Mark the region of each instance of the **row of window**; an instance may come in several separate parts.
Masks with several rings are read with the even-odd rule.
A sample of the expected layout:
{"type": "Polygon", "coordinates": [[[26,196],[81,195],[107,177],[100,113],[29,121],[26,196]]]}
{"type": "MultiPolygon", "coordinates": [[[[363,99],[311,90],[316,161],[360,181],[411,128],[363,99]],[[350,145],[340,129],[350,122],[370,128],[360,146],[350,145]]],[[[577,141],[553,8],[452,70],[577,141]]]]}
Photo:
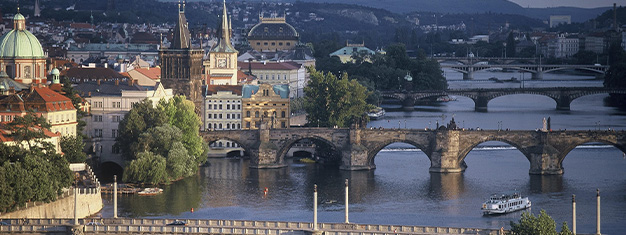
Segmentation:
{"type": "Polygon", "coordinates": [[[50,121],[52,123],[67,122],[68,122],[72,119],[74,119],[74,115],[76,115],[72,113],[70,114],[52,115],[51,114],[50,121]]]}
{"type": "MultiPolygon", "coordinates": [[[[264,74],[266,75],[261,74],[259,77],[259,79],[270,80],[270,75],[268,74],[264,74]]],[[[278,75],[272,74],[271,76],[271,80],[279,80],[281,79],[281,75],[279,73],[278,75]]],[[[289,78],[287,78],[288,76],[287,75],[283,75],[283,80],[287,80],[289,78]]]]}
{"type": "MultiPolygon", "coordinates": [[[[208,103],[222,103],[223,100],[209,100],[208,103]]],[[[239,103],[242,101],[238,100],[227,100],[226,103],[239,103]]]]}
{"type": "MultiPolygon", "coordinates": [[[[96,101],[92,102],[92,107],[95,108],[102,108],[103,106],[103,102],[99,101],[96,101]]],[[[121,108],[121,102],[117,101],[113,101],[111,105],[112,108],[121,108]]]]}
{"type": "MultiPolygon", "coordinates": [[[[266,45],[272,44],[270,45],[275,46],[276,44],[276,42],[270,42],[272,43],[264,42],[263,41],[263,45],[268,46],[266,45]]],[[[283,42],[279,42],[278,44],[279,46],[283,46],[283,42]]],[[[286,46],[290,46],[291,44],[292,43],[288,42],[287,41],[286,46]]],[[[259,42],[257,42],[256,45],[259,46],[262,44],[259,42]]]]}
{"type": "MultiPolygon", "coordinates": [[[[99,137],[103,137],[103,129],[94,129],[92,137],[95,138],[99,137]]],[[[117,137],[119,133],[118,133],[117,129],[112,129],[111,132],[111,136],[112,138],[116,138],[117,137]]]]}
{"type": "MultiPolygon", "coordinates": [[[[226,104],[226,106],[225,106],[227,110],[239,110],[241,109],[241,105],[237,105],[233,104],[234,105],[226,104]]],[[[213,104],[208,104],[207,109],[211,110],[212,109],[220,109],[220,111],[223,107],[222,104],[217,105],[219,104],[211,105],[213,104]]]]}
{"type": "MultiPolygon", "coordinates": [[[[255,111],[254,116],[255,118],[259,118],[260,117],[260,113],[259,111],[255,111]]],[[[285,118],[286,117],[286,113],[285,111],[281,111],[281,115],[280,116],[281,118],[285,118]]],[[[251,113],[250,111],[246,111],[246,117],[251,117],[251,113]]],[[[272,117],[278,117],[276,112],[275,110],[272,114],[272,117]]],[[[266,110],[263,114],[264,117],[269,117],[267,112],[266,110]]]]}
{"type": "MultiPolygon", "coordinates": [[[[103,122],[103,116],[101,115],[93,115],[93,122],[103,122]]],[[[118,115],[114,115],[113,117],[112,115],[112,122],[120,122],[122,119],[122,117],[118,115]]]]}
{"type": "Polygon", "coordinates": [[[207,129],[216,130],[227,129],[225,130],[235,129],[233,130],[241,129],[241,124],[239,123],[226,123],[226,125],[224,125],[221,123],[208,123],[207,125],[207,129]]]}
{"type": "MultiPolygon", "coordinates": [[[[267,106],[268,105],[267,103],[263,103],[262,107],[263,106],[267,106]]],[[[261,104],[259,103],[254,104],[257,106],[261,106],[261,104]]],[[[247,106],[251,106],[251,104],[249,103],[247,104],[245,105],[247,106]]],[[[275,103],[273,103],[273,106],[277,106],[277,104],[275,103]]],[[[282,106],[286,106],[285,102],[284,104],[283,102],[282,106]]]]}
{"type": "MultiPolygon", "coordinates": [[[[222,119],[223,117],[223,115],[221,114],[208,114],[207,117],[207,119],[222,119]]],[[[241,119],[241,114],[226,114],[226,119],[241,119]]]]}

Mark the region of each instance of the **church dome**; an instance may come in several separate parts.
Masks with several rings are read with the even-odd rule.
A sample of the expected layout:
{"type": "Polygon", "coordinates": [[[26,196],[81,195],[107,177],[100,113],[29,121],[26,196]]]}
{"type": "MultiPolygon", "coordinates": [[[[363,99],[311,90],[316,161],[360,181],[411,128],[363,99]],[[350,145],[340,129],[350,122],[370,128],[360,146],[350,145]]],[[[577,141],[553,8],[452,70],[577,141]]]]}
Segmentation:
{"type": "Polygon", "coordinates": [[[279,18],[261,18],[261,22],[253,27],[250,31],[248,35],[248,40],[298,40],[299,35],[298,34],[294,27],[287,23],[286,22],[284,17],[279,18]]]}
{"type": "Polygon", "coordinates": [[[45,57],[42,47],[38,39],[31,33],[25,29],[25,17],[19,13],[17,13],[14,18],[14,28],[0,38],[0,58],[41,58],[45,57]]]}
{"type": "Polygon", "coordinates": [[[60,71],[56,68],[53,68],[51,72],[51,75],[58,75],[56,76],[60,75],[60,71]]]}

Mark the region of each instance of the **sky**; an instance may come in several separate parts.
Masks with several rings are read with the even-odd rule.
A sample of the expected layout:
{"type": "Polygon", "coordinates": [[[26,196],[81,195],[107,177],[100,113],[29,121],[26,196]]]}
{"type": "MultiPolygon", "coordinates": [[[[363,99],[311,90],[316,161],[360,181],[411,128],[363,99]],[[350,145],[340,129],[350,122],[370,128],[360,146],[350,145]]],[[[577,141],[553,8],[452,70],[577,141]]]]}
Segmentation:
{"type": "Polygon", "coordinates": [[[568,6],[586,8],[591,8],[613,6],[613,3],[615,3],[619,6],[626,6],[626,0],[508,0],[517,4],[523,7],[540,8],[551,7],[568,6]]]}

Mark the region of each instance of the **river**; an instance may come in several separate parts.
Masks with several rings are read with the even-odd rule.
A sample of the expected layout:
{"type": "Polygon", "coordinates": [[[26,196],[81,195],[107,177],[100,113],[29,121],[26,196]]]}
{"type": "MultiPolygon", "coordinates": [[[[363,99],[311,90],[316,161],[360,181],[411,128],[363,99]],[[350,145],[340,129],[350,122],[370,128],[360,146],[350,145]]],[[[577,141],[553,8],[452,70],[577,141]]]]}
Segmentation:
{"type": "MultiPolygon", "coordinates": [[[[377,169],[369,171],[342,171],[334,167],[289,162],[289,166],[281,169],[248,169],[248,160],[234,159],[210,159],[211,166],[202,168],[199,174],[164,187],[164,193],[156,196],[124,196],[119,199],[120,216],[150,218],[212,219],[255,220],[312,221],[312,205],[313,185],[318,184],[320,203],[319,222],[344,222],[344,179],[350,179],[350,222],[359,223],[492,228],[509,227],[509,221],[519,221],[522,211],[500,216],[482,216],[480,209],[482,203],[493,192],[516,190],[529,197],[533,204],[531,212],[536,213],[543,209],[556,220],[558,229],[565,220],[571,228],[572,218],[571,197],[575,193],[577,202],[577,232],[582,233],[595,233],[596,209],[596,188],[600,188],[602,203],[602,234],[626,234],[626,173],[626,161],[622,152],[612,146],[597,144],[580,146],[569,153],[563,163],[564,174],[555,176],[528,175],[529,162],[518,150],[502,142],[486,142],[476,147],[466,158],[467,170],[461,174],[428,173],[430,162],[424,153],[407,144],[392,144],[375,156],[377,169]]],[[[369,126],[386,128],[403,127],[420,129],[449,122],[453,116],[459,126],[469,128],[497,129],[498,127],[524,130],[541,128],[543,118],[550,117],[552,129],[610,129],[626,130],[626,112],[604,105],[603,100],[607,95],[594,95],[582,97],[573,101],[570,111],[558,111],[552,98],[533,95],[514,95],[496,98],[489,103],[488,112],[475,112],[472,99],[460,97],[453,101],[430,106],[416,106],[416,110],[411,112],[400,111],[399,106],[385,106],[387,114],[383,119],[370,122],[369,126]]],[[[486,80],[492,76],[517,76],[505,73],[478,73],[476,81],[463,81],[453,71],[446,71],[451,88],[520,86],[520,83],[497,83],[486,80]]],[[[586,76],[550,75],[543,81],[526,81],[524,86],[601,86],[601,82],[586,76]]],[[[111,197],[107,196],[101,216],[110,217],[113,211],[111,197]]]]}

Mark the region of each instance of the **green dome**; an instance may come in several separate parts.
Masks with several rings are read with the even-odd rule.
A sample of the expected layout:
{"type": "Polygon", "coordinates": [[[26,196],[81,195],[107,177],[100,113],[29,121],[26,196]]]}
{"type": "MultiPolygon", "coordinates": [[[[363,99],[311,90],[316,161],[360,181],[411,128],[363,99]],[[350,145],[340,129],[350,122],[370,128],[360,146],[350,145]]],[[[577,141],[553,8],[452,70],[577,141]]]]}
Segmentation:
{"type": "Polygon", "coordinates": [[[13,20],[25,20],[25,18],[22,14],[18,13],[14,16],[13,20]]]}
{"type": "MultiPolygon", "coordinates": [[[[33,34],[26,30],[22,30],[13,28],[15,29],[10,31],[1,37],[0,38],[0,58],[45,58],[45,54],[39,41],[33,34]]],[[[24,17],[19,13],[14,17],[14,21],[23,21],[24,17]]]]}
{"type": "Polygon", "coordinates": [[[56,76],[60,75],[60,73],[58,69],[57,68],[53,68],[51,72],[51,75],[58,75],[56,76]]]}

